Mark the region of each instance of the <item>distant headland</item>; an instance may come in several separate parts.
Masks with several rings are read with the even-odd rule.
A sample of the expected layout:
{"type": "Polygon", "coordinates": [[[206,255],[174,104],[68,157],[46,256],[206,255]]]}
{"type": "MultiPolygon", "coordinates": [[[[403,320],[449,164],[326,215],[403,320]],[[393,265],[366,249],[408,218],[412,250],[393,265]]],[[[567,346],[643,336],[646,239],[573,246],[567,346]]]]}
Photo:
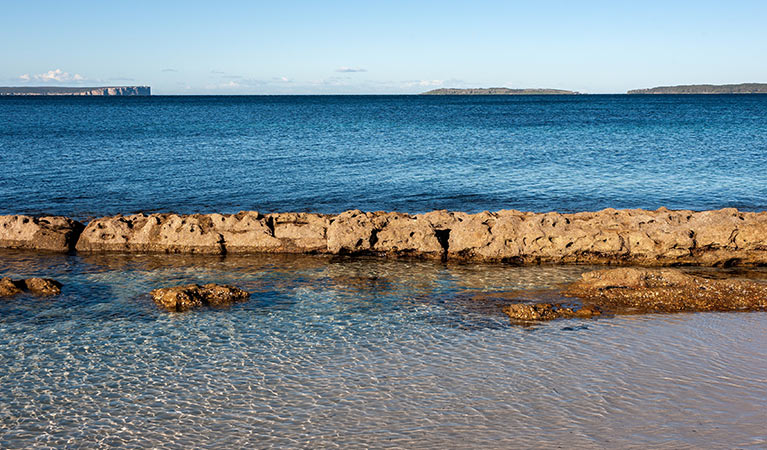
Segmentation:
{"type": "Polygon", "coordinates": [[[443,88],[427,91],[420,95],[576,95],[580,94],[579,92],[556,89],[514,89],[498,87],[492,88],[470,88],[466,89],[450,88],[443,88]]]}
{"type": "Polygon", "coordinates": [[[741,84],[717,85],[689,85],[667,86],[656,87],[645,89],[628,90],[627,94],[767,94],[767,84],[763,83],[743,83],[741,84]]]}
{"type": "Polygon", "coordinates": [[[118,86],[96,87],[0,87],[0,96],[147,96],[151,95],[151,88],[148,86],[118,86]]]}

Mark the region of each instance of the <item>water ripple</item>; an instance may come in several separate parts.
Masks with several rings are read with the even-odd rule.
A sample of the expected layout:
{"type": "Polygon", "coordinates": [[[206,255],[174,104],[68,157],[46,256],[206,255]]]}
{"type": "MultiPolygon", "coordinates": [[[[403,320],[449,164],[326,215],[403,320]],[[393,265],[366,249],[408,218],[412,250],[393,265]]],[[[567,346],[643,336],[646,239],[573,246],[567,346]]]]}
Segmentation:
{"type": "Polygon", "coordinates": [[[767,369],[767,313],[651,315],[549,323],[527,328],[510,326],[495,307],[477,307],[469,294],[553,288],[577,277],[586,267],[527,267],[447,265],[435,262],[309,257],[192,257],[139,255],[81,256],[36,256],[20,252],[3,252],[0,273],[16,276],[47,274],[64,281],[63,295],[53,300],[19,296],[0,302],[0,444],[5,448],[147,448],[317,447],[464,448],[764,448],[767,369]],[[155,307],[145,292],[155,286],[208,281],[235,283],[253,292],[253,300],[227,309],[211,309],[182,314],[166,314],[155,307]]]}

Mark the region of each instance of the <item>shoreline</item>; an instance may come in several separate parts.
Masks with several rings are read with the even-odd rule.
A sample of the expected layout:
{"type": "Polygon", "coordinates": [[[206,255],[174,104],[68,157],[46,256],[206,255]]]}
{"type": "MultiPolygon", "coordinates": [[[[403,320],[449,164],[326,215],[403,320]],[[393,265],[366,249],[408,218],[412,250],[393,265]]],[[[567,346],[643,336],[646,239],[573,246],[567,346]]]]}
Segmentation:
{"type": "Polygon", "coordinates": [[[0,248],[55,252],[101,253],[124,252],[191,254],[282,254],[365,255],[420,258],[464,262],[494,262],[516,265],[571,264],[661,266],[714,266],[718,267],[767,265],[767,212],[742,212],[732,208],[696,212],[661,208],[654,211],[640,209],[569,213],[536,213],[507,210],[472,214],[442,210],[419,214],[350,210],[339,214],[242,212],[235,214],[196,214],[182,215],[166,213],[122,215],[98,218],[84,224],[66,217],[0,216],[0,248]]]}

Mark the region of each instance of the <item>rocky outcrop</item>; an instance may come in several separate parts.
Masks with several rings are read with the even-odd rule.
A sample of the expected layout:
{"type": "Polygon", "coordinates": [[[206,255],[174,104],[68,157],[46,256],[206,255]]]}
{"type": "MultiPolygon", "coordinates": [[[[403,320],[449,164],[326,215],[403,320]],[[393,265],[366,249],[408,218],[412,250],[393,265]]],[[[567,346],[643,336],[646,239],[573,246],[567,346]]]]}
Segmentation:
{"type": "Polygon", "coordinates": [[[712,279],[687,274],[675,269],[620,268],[609,270],[600,270],[583,274],[582,279],[568,286],[562,293],[567,296],[578,298],[585,303],[598,305],[602,308],[620,313],[674,312],[689,311],[734,311],[767,309],[767,283],[748,280],[732,279],[712,279]]]}
{"type": "Polygon", "coordinates": [[[328,228],[327,252],[333,254],[386,254],[398,256],[418,256],[436,258],[440,258],[444,250],[439,231],[429,219],[428,215],[411,215],[400,213],[388,213],[384,212],[366,213],[356,210],[352,210],[333,217],[328,228]]]}
{"type": "Polygon", "coordinates": [[[514,303],[502,309],[514,323],[544,321],[566,318],[588,318],[605,314],[616,315],[631,314],[717,311],[750,311],[767,309],[767,282],[731,278],[715,279],[688,274],[676,269],[618,268],[588,272],[582,275],[581,280],[572,283],[559,292],[560,296],[572,298],[553,303],[538,303],[532,302],[514,303]]]}
{"type": "Polygon", "coordinates": [[[217,307],[230,305],[234,303],[244,301],[248,299],[250,295],[249,293],[233,286],[213,284],[200,285],[195,284],[165,288],[153,290],[150,294],[154,301],[161,307],[169,311],[181,312],[204,306],[212,306],[217,307]]]}
{"type": "Polygon", "coordinates": [[[513,322],[545,321],[564,318],[588,318],[600,315],[602,310],[595,306],[576,308],[569,307],[563,304],[541,303],[516,303],[503,308],[503,312],[507,314],[513,322]]]}
{"type": "Polygon", "coordinates": [[[0,297],[7,297],[19,294],[25,292],[37,295],[58,295],[61,291],[61,284],[55,280],[43,278],[32,278],[17,280],[13,280],[9,278],[2,278],[0,281],[0,297]]]}
{"type": "MultiPolygon", "coordinates": [[[[393,212],[365,212],[354,210],[335,215],[307,213],[277,213],[264,215],[254,211],[235,214],[141,214],[100,218],[91,221],[82,233],[75,248],[82,252],[153,252],[199,254],[287,253],[409,256],[457,261],[503,262],[513,264],[611,264],[657,266],[682,265],[723,266],[767,264],[767,213],[742,212],[732,209],[697,212],[661,210],[607,210],[569,214],[520,212],[512,210],[471,214],[460,212],[438,211],[415,215],[393,212]]],[[[73,242],[72,238],[79,230],[77,223],[63,218],[32,218],[24,216],[0,216],[0,247],[64,249],[73,242]],[[69,229],[69,235],[55,232],[69,229]]]]}
{"type": "Polygon", "coordinates": [[[85,252],[108,251],[216,254],[237,253],[323,253],[327,251],[326,234],[329,223],[328,217],[320,214],[294,213],[263,215],[257,212],[241,212],[237,214],[198,214],[188,215],[162,214],[118,216],[96,219],[88,224],[77,243],[76,250],[85,252]]]}
{"type": "Polygon", "coordinates": [[[685,211],[672,211],[662,208],[656,211],[607,209],[597,212],[586,212],[570,214],[548,213],[539,214],[514,211],[486,212],[473,215],[453,213],[455,222],[449,225],[448,259],[496,261],[524,264],[552,263],[603,264],[622,264],[656,266],[693,264],[709,266],[758,265],[767,263],[767,213],[747,213],[732,209],[699,212],[685,211]]]}
{"type": "Polygon", "coordinates": [[[76,242],[84,226],[80,223],[65,217],[43,217],[37,218],[21,215],[6,215],[0,217],[0,248],[25,249],[61,252],[67,252],[74,249],[76,242]]]}

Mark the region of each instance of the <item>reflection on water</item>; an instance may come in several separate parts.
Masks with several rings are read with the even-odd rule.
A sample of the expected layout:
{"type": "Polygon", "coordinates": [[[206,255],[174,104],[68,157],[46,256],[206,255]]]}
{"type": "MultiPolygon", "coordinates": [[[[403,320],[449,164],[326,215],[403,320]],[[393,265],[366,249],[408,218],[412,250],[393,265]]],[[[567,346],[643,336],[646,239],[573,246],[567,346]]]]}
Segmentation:
{"type": "Polygon", "coordinates": [[[0,300],[0,447],[90,447],[127,446],[168,448],[307,447],[510,448],[528,447],[757,448],[766,447],[767,313],[720,313],[642,316],[553,322],[529,328],[511,327],[498,310],[506,291],[536,292],[576,279],[587,267],[510,267],[499,265],[449,265],[428,261],[332,258],[303,256],[195,257],[136,255],[38,255],[21,252],[0,253],[0,274],[8,277],[49,276],[64,282],[63,295],[51,299],[22,296],[0,300]],[[212,309],[172,315],[158,310],[146,294],[152,288],[188,282],[219,282],[235,284],[253,292],[252,300],[225,310],[212,309]]]}

